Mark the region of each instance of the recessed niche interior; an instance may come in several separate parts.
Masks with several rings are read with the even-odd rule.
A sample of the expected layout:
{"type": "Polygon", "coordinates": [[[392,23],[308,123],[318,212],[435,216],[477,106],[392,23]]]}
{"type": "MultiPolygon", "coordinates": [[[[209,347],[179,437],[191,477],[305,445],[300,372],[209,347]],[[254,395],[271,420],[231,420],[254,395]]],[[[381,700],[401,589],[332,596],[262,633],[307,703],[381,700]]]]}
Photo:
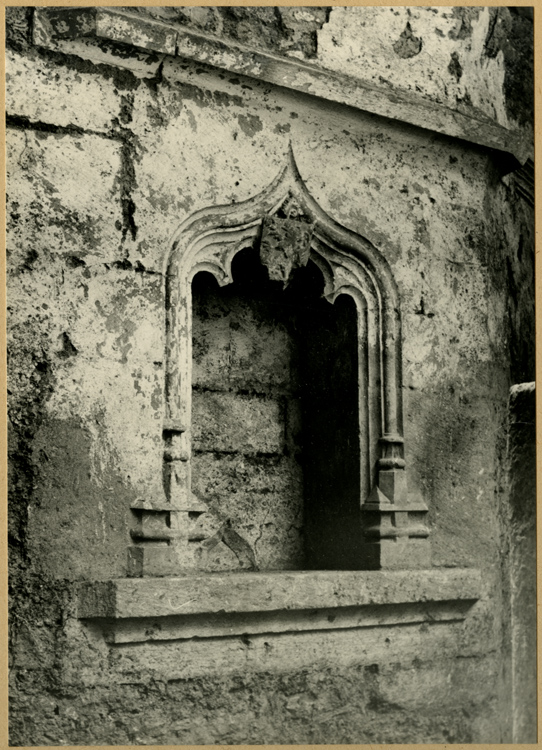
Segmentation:
{"type": "Polygon", "coordinates": [[[245,249],[235,256],[232,266],[233,283],[221,288],[211,273],[196,273],[192,283],[192,433],[191,486],[206,512],[193,514],[192,543],[196,568],[211,571],[244,569],[279,570],[359,568],[361,529],[358,342],[357,311],[353,298],[341,294],[333,304],[323,298],[324,279],[314,262],[294,271],[287,286],[270,279],[255,249],[245,249]]]}

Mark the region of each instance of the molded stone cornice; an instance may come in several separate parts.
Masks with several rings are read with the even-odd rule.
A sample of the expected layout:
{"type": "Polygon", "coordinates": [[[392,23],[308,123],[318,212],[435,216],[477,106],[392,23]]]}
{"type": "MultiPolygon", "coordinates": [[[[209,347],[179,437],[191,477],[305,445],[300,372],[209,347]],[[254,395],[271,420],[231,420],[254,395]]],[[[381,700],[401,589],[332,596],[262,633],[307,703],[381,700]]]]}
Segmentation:
{"type": "Polygon", "coordinates": [[[88,37],[115,42],[156,53],[184,58],[351,107],[496,150],[512,156],[522,165],[532,153],[531,145],[525,142],[520,131],[512,131],[487,118],[467,115],[445,106],[406,92],[376,86],[353,77],[327,70],[310,63],[251,48],[206,34],[148,19],[113,8],[36,8],[34,20],[34,41],[36,45],[61,50],[62,41],[88,37]]]}
{"type": "Polygon", "coordinates": [[[277,610],[292,610],[442,601],[477,600],[481,594],[480,571],[458,568],[398,571],[292,571],[215,573],[211,575],[204,573],[174,578],[123,578],[106,581],[80,583],[78,598],[78,618],[125,618],[217,613],[259,612],[277,610]]]}
{"type": "Polygon", "coordinates": [[[78,590],[78,618],[101,622],[107,642],[122,643],[152,640],[212,637],[238,634],[371,627],[399,624],[450,622],[463,620],[481,594],[480,571],[472,569],[435,569],[419,571],[291,571],[196,574],[179,578],[142,578],[80,583],[78,590]]]}

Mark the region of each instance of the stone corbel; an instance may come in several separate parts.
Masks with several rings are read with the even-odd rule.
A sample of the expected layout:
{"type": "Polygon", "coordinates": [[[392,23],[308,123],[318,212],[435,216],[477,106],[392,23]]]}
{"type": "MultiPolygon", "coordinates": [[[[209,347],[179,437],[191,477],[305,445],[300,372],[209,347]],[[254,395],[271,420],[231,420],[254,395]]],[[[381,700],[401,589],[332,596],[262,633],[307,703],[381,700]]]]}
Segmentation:
{"type": "Polygon", "coordinates": [[[263,265],[267,267],[270,280],[283,282],[285,288],[293,270],[307,265],[310,255],[310,247],[314,228],[314,224],[302,211],[291,197],[282,208],[281,215],[266,215],[262,221],[262,232],[260,242],[260,259],[263,265]]]}

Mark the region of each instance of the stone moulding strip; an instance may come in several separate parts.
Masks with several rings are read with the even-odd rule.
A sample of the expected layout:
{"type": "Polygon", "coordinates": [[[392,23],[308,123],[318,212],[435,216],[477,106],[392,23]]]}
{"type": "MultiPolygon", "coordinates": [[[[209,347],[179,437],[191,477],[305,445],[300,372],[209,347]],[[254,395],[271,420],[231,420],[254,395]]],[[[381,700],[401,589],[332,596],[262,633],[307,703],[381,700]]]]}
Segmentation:
{"type": "Polygon", "coordinates": [[[286,571],[197,574],[174,578],[125,578],[79,584],[77,614],[80,619],[102,618],[117,620],[131,620],[139,618],[165,618],[200,615],[239,615],[243,613],[268,613],[325,610],[344,608],[369,607],[373,609],[388,605],[428,605],[443,603],[463,611],[460,605],[478,600],[481,594],[481,577],[479,569],[429,569],[404,571],[286,571]]]}
{"type": "Polygon", "coordinates": [[[111,644],[233,636],[239,636],[291,632],[383,627],[394,625],[409,625],[427,622],[436,623],[446,623],[464,620],[473,603],[472,599],[436,602],[368,605],[353,607],[242,613],[216,613],[197,615],[186,615],[149,618],[95,619],[94,623],[100,623],[106,641],[111,644]]]}
{"type": "Polygon", "coordinates": [[[165,55],[181,57],[341,104],[496,150],[514,156],[522,165],[533,151],[519,133],[499,125],[489,118],[469,116],[445,106],[406,92],[377,86],[348,75],[337,73],[307,62],[257,50],[206,34],[170,25],[113,8],[49,8],[36,8],[34,20],[34,41],[36,45],[61,51],[62,40],[72,40],[84,37],[94,37],[165,55]]]}

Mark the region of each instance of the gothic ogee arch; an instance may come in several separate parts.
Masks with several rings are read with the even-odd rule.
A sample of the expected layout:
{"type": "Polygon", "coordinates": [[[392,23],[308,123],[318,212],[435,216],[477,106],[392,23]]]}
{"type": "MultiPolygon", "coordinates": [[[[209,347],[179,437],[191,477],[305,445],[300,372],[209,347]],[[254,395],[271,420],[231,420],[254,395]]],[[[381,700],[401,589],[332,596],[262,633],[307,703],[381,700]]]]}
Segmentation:
{"type": "Polygon", "coordinates": [[[412,501],[407,492],[403,440],[401,363],[401,320],[398,289],[388,262],[371,242],[337,223],[324,212],[309,193],[299,172],[291,145],[285,166],[270,185],[259,194],[243,202],[200,209],[178,227],[166,263],[166,325],[164,453],[165,502],[155,509],[163,513],[168,510],[176,518],[164,535],[175,546],[183,543],[183,518],[198,505],[191,491],[192,312],[191,283],[199,271],[211,272],[221,287],[232,282],[232,260],[241,249],[259,246],[261,262],[267,266],[270,278],[287,283],[291,270],[310,261],[317,265],[324,278],[324,296],[331,304],[341,295],[349,295],[356,305],[358,329],[359,411],[359,431],[361,463],[360,512],[364,519],[364,537],[359,567],[425,567],[428,563],[428,531],[422,521],[427,508],[421,501],[412,501]]]}

